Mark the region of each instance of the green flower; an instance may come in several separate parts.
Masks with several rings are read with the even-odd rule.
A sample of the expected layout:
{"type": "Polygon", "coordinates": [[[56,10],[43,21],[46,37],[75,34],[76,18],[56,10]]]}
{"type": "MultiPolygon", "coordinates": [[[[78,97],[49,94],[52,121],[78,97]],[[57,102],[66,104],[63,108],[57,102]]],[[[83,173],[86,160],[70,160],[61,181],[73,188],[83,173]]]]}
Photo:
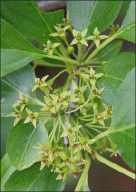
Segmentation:
{"type": "Polygon", "coordinates": [[[70,27],[70,25],[68,25],[64,27],[56,26],[55,27],[55,28],[57,32],[55,33],[50,34],[50,36],[55,37],[60,36],[58,37],[63,38],[67,35],[65,33],[70,27]]]}
{"type": "Polygon", "coordinates": [[[103,76],[105,74],[101,73],[96,73],[94,69],[91,67],[90,68],[90,75],[89,76],[90,82],[92,85],[92,89],[93,89],[97,86],[95,86],[97,79],[103,76]]]}
{"type": "Polygon", "coordinates": [[[73,54],[75,50],[73,46],[69,46],[68,48],[67,46],[67,51],[68,55],[69,55],[73,54]]]}
{"type": "Polygon", "coordinates": [[[100,31],[99,33],[97,26],[94,30],[93,35],[90,36],[85,39],[89,40],[93,40],[96,45],[97,49],[98,48],[100,44],[100,40],[102,40],[107,38],[110,36],[104,35],[100,35],[100,31]]]}
{"type": "Polygon", "coordinates": [[[111,30],[109,36],[110,34],[110,36],[114,34],[118,31],[120,27],[118,23],[117,25],[112,24],[109,28],[111,30]]]}
{"type": "Polygon", "coordinates": [[[100,94],[104,91],[104,87],[99,89],[95,88],[93,89],[90,94],[90,98],[91,100],[95,98],[96,97],[100,99],[101,99],[100,94]]]}
{"type": "Polygon", "coordinates": [[[44,95],[45,106],[40,110],[44,111],[48,111],[48,110],[52,113],[56,113],[60,110],[64,111],[65,110],[68,108],[70,102],[76,102],[80,99],[74,97],[76,96],[71,93],[69,92],[71,91],[65,91],[65,92],[53,94],[50,94],[49,97],[45,96],[44,95]]]}
{"type": "Polygon", "coordinates": [[[80,142],[76,142],[71,146],[71,150],[72,154],[79,152],[82,150],[82,147],[80,142]]]}
{"type": "Polygon", "coordinates": [[[46,82],[46,79],[50,76],[48,75],[47,75],[41,79],[39,78],[35,78],[35,83],[37,84],[33,87],[32,91],[36,90],[37,88],[41,88],[41,90],[44,86],[45,87],[49,90],[52,89],[49,84],[50,83],[46,82]]]}
{"type": "Polygon", "coordinates": [[[79,87],[77,85],[74,81],[72,81],[73,93],[77,96],[78,96],[84,93],[84,92],[87,88],[87,85],[79,87]]]}
{"type": "Polygon", "coordinates": [[[37,112],[33,112],[30,110],[26,108],[26,111],[29,116],[28,116],[24,122],[25,123],[27,123],[32,122],[32,123],[36,129],[36,118],[38,117],[39,113],[37,112]]]}
{"type": "Polygon", "coordinates": [[[60,43],[51,43],[51,42],[49,39],[47,42],[47,45],[43,44],[43,45],[45,48],[44,47],[44,52],[48,54],[48,55],[52,55],[54,51],[54,49],[60,45],[60,43]]]}
{"type": "Polygon", "coordinates": [[[75,161],[77,166],[77,167],[85,165],[87,162],[88,161],[84,160],[82,155],[80,156],[75,156],[73,157],[73,161],[75,161]]]}
{"type": "Polygon", "coordinates": [[[49,111],[54,114],[57,112],[60,107],[60,103],[58,103],[58,96],[56,95],[50,94],[50,97],[44,96],[45,106],[40,110],[43,111],[49,111]]]}
{"type": "Polygon", "coordinates": [[[88,44],[86,40],[88,38],[85,38],[85,37],[87,33],[88,29],[86,29],[80,33],[80,32],[75,30],[74,28],[73,31],[72,30],[74,38],[70,45],[74,45],[80,43],[86,46],[88,46],[88,44]]]}
{"type": "Polygon", "coordinates": [[[18,123],[21,119],[21,112],[14,107],[15,112],[13,112],[6,116],[9,117],[15,117],[14,123],[14,127],[17,123],[18,125],[18,123]]]}
{"type": "Polygon", "coordinates": [[[63,170],[56,169],[56,170],[59,174],[57,178],[55,179],[58,180],[62,180],[63,182],[66,181],[68,173],[68,167],[66,166],[61,169],[63,170]]]}
{"type": "Polygon", "coordinates": [[[102,125],[105,126],[104,120],[105,118],[105,113],[98,113],[97,106],[97,104],[94,104],[93,107],[94,114],[93,123],[97,123],[97,122],[102,125]]]}
{"type": "Polygon", "coordinates": [[[61,106],[62,111],[63,109],[67,109],[70,101],[70,92],[69,91],[65,91],[65,92],[60,93],[58,98],[58,102],[62,105],[61,106]]]}
{"type": "MultiPolygon", "coordinates": [[[[65,25],[69,25],[70,23],[69,12],[67,10],[66,18],[63,18],[63,22],[65,25]]],[[[71,25],[70,27],[72,28],[71,25]]]]}
{"type": "Polygon", "coordinates": [[[84,137],[80,137],[80,139],[79,139],[83,150],[86,151],[88,151],[90,154],[92,151],[89,143],[89,139],[84,137]]]}
{"type": "Polygon", "coordinates": [[[73,144],[75,141],[80,128],[81,128],[81,125],[73,126],[67,121],[66,120],[67,129],[63,130],[65,131],[59,136],[62,137],[68,137],[69,139],[70,144],[73,144]]]}
{"type": "Polygon", "coordinates": [[[117,149],[117,144],[116,146],[115,142],[112,142],[114,141],[110,138],[107,139],[110,141],[110,145],[109,149],[108,146],[105,150],[111,153],[110,157],[115,156],[116,158],[117,154],[119,154],[119,151],[117,149]]]}
{"type": "Polygon", "coordinates": [[[25,107],[28,103],[28,98],[24,98],[20,92],[19,94],[19,100],[15,103],[14,103],[12,107],[14,107],[14,108],[18,106],[20,106],[20,111],[23,111],[25,107]]]}
{"type": "Polygon", "coordinates": [[[110,106],[104,103],[103,105],[105,109],[105,119],[107,119],[111,117],[112,116],[112,112],[113,110],[112,106],[110,106]]]}

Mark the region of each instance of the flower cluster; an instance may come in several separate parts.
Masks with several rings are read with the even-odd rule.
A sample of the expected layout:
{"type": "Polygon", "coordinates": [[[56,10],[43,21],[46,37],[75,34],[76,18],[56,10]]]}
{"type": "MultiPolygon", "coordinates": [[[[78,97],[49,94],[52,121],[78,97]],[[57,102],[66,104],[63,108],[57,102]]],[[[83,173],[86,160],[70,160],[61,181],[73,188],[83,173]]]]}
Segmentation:
{"type": "MultiPolygon", "coordinates": [[[[83,168],[83,165],[85,165],[87,161],[88,160],[85,160],[82,152],[81,151],[82,149],[87,150],[85,149],[92,151],[91,150],[85,141],[82,141],[82,143],[78,142],[76,144],[72,144],[73,142],[71,139],[71,144],[69,148],[67,148],[60,144],[54,143],[49,140],[48,139],[44,145],[39,144],[37,148],[41,151],[38,152],[42,155],[41,156],[40,162],[41,160],[41,165],[40,169],[42,170],[46,165],[48,166],[52,166],[52,171],[56,172],[58,173],[58,177],[55,179],[61,179],[64,181],[65,181],[69,172],[73,173],[73,175],[77,176],[79,172],[81,172],[83,168]]],[[[70,135],[72,134],[72,138],[73,137],[73,133],[69,133],[67,134],[70,135]]],[[[75,128],[76,131],[80,128],[76,127],[75,128]]],[[[62,137],[64,136],[62,133],[62,137]]],[[[68,132],[70,131],[69,129],[68,132]]],[[[76,136],[76,133],[75,134],[76,136]]]]}
{"type": "MultiPolygon", "coordinates": [[[[41,170],[46,166],[51,166],[53,171],[58,173],[57,179],[61,179],[65,181],[69,172],[73,173],[75,176],[80,172],[81,172],[88,161],[85,154],[93,156],[95,150],[99,150],[102,152],[107,151],[111,152],[111,155],[117,155],[116,146],[113,141],[108,138],[109,144],[107,148],[107,143],[105,138],[97,141],[96,137],[98,132],[102,133],[101,127],[105,128],[106,121],[112,117],[112,107],[103,102],[101,95],[104,91],[104,87],[97,87],[97,80],[103,76],[103,73],[97,73],[93,68],[88,66],[84,67],[71,65],[67,71],[73,80],[71,80],[70,87],[63,89],[64,87],[53,90],[52,85],[57,76],[48,80],[49,76],[47,75],[42,78],[35,78],[35,84],[32,90],[33,93],[39,89],[43,92],[43,101],[36,99],[32,101],[20,93],[19,96],[19,100],[13,104],[14,112],[13,112],[7,116],[15,117],[14,126],[22,119],[24,123],[32,123],[35,129],[40,123],[44,124],[48,132],[48,138],[44,144],[39,143],[36,147],[41,155],[39,160],[41,163],[41,170]],[[41,106],[36,110],[30,107],[33,103],[41,106]],[[101,103],[101,109],[98,103],[101,103]],[[77,78],[77,82],[73,81],[77,78]],[[99,130],[96,130],[98,126],[99,130]]],[[[108,38],[106,35],[101,35],[96,27],[92,35],[88,36],[88,31],[86,28],[84,31],[80,32],[73,29],[68,18],[61,24],[55,26],[56,32],[49,35],[52,37],[59,37],[59,43],[52,43],[49,39],[47,42],[43,51],[47,54],[51,56],[54,54],[60,55],[63,51],[68,57],[72,54],[75,56],[73,45],[77,44],[79,49],[83,46],[88,46],[88,41],[92,40],[98,49],[101,40],[108,38]],[[69,45],[66,37],[67,31],[71,32],[73,36],[73,39],[69,45]],[[67,48],[62,47],[61,41],[64,41],[67,46],[67,48]]]]}
{"type": "MultiPolygon", "coordinates": [[[[75,50],[73,46],[73,45],[78,44],[76,45],[81,45],[88,46],[88,41],[93,41],[97,48],[100,46],[100,41],[109,38],[109,36],[105,35],[100,35],[100,33],[97,27],[94,30],[92,35],[88,35],[88,29],[83,30],[85,31],[80,32],[72,28],[72,26],[69,20],[69,16],[68,15],[66,19],[63,19],[63,23],[59,24],[58,25],[54,27],[56,31],[56,32],[50,34],[50,36],[55,38],[59,37],[60,39],[60,41],[59,42],[63,41],[66,43],[67,47],[67,51],[68,55],[73,54],[75,50]],[[68,44],[67,38],[68,31],[72,33],[73,39],[70,44],[69,42],[68,44]]],[[[47,54],[50,55],[56,54],[56,55],[60,54],[58,50],[55,48],[60,48],[58,47],[62,44],[61,43],[55,42],[57,43],[52,43],[49,39],[47,42],[47,45],[45,44],[42,45],[45,47],[43,51],[47,54]]]]}

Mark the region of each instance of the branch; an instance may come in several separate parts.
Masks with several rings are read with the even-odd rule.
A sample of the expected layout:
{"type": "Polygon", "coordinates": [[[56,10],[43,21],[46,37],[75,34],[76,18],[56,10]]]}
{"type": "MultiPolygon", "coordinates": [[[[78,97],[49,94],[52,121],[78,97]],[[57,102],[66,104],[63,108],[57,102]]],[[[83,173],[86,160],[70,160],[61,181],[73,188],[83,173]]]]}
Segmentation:
{"type": "Polygon", "coordinates": [[[102,163],[103,163],[112,168],[119,172],[124,174],[132,178],[132,179],[136,179],[135,174],[136,173],[131,172],[120,166],[115,163],[112,162],[103,157],[97,153],[95,153],[95,155],[96,159],[102,163]]]}
{"type": "MultiPolygon", "coordinates": [[[[64,138],[64,142],[65,146],[68,146],[69,145],[69,141],[67,136],[65,137],[64,138]]],[[[70,112],[71,108],[73,104],[73,102],[71,102],[70,104],[69,102],[68,111],[69,112],[70,112]]],[[[73,80],[77,85],[78,81],[78,77],[74,77],[76,78],[73,78],[73,80]]],[[[71,84],[70,88],[70,92],[73,93],[73,87],[71,84]]],[[[67,115],[68,122],[70,119],[70,113],[69,113],[67,115]]],[[[67,129],[67,125],[66,120],[64,124],[65,129],[67,129]]]]}

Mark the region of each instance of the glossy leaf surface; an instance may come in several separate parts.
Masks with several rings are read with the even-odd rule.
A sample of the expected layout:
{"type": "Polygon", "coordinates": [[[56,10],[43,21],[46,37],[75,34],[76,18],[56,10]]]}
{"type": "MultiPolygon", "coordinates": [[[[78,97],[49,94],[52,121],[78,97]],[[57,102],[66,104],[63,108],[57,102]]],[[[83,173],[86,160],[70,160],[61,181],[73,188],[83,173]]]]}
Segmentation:
{"type": "Polygon", "coordinates": [[[128,74],[123,82],[120,87],[117,95],[115,99],[115,106],[113,112],[113,116],[111,126],[115,131],[112,135],[116,141],[118,150],[124,160],[131,168],[135,169],[135,68],[133,68],[128,74]]]}
{"type": "Polygon", "coordinates": [[[52,170],[46,167],[42,171],[38,170],[40,169],[40,165],[41,164],[37,163],[25,170],[21,171],[16,171],[10,178],[7,182],[5,187],[6,191],[62,191],[64,187],[64,183],[61,182],[63,181],[58,181],[56,180],[57,174],[53,172],[50,171],[52,170]]]}
{"type": "Polygon", "coordinates": [[[100,78],[99,78],[97,86],[99,87],[103,87],[105,88],[101,95],[107,104],[112,105],[114,104],[115,97],[117,93],[119,87],[124,80],[127,74],[135,65],[135,54],[131,52],[123,52],[125,53],[121,53],[117,56],[116,57],[109,60],[101,67],[96,71],[99,72],[104,73],[104,76],[100,78]]]}
{"type": "Polygon", "coordinates": [[[8,74],[1,79],[1,107],[2,111],[1,116],[5,116],[14,111],[13,107],[12,106],[19,98],[19,92],[21,92],[24,97],[26,97],[30,100],[35,100],[35,95],[33,91],[32,93],[32,88],[33,88],[35,84],[34,81],[35,75],[33,70],[31,66],[29,65],[12,73],[8,74]]]}
{"type": "Polygon", "coordinates": [[[11,162],[16,168],[20,170],[29,167],[37,161],[40,157],[39,151],[36,147],[38,146],[38,143],[43,144],[46,140],[48,136],[47,132],[44,126],[41,124],[36,128],[33,127],[32,123],[28,123],[26,124],[22,123],[25,121],[21,120],[15,127],[13,127],[9,134],[9,136],[7,142],[7,151],[11,162]]]}

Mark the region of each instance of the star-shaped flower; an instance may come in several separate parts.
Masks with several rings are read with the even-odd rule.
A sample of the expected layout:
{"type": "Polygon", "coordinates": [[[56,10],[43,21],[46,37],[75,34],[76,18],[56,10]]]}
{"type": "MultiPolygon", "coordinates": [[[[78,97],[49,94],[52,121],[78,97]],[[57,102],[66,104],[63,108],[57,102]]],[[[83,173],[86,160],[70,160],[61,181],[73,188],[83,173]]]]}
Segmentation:
{"type": "Polygon", "coordinates": [[[90,68],[90,73],[89,78],[92,85],[92,88],[96,88],[95,87],[96,80],[104,75],[103,73],[96,73],[94,69],[91,67],[90,68]]]}
{"type": "Polygon", "coordinates": [[[51,43],[51,42],[49,39],[47,42],[47,45],[43,44],[43,45],[45,48],[44,47],[44,52],[48,54],[48,55],[52,55],[54,51],[54,49],[60,45],[60,43],[51,43]]]}
{"type": "Polygon", "coordinates": [[[43,111],[49,111],[54,114],[56,113],[59,108],[60,104],[59,102],[58,104],[58,96],[56,95],[50,94],[50,97],[44,96],[45,106],[40,110],[43,111]]]}
{"type": "Polygon", "coordinates": [[[59,26],[55,26],[55,28],[57,32],[55,33],[50,34],[50,36],[55,37],[59,36],[60,38],[64,38],[66,34],[65,33],[70,27],[70,25],[68,25],[64,27],[59,26]]]}
{"type": "Polygon", "coordinates": [[[14,103],[12,107],[14,107],[14,108],[18,106],[20,106],[20,111],[23,111],[25,107],[28,103],[28,98],[24,98],[20,92],[19,94],[19,100],[18,101],[14,103]]]}
{"type": "Polygon", "coordinates": [[[98,48],[100,44],[100,40],[102,40],[107,38],[110,36],[104,35],[100,35],[100,31],[99,33],[97,26],[94,30],[93,35],[90,36],[85,39],[89,40],[93,40],[96,45],[97,49],[98,48]]]}
{"type": "Polygon", "coordinates": [[[88,38],[85,38],[85,37],[87,33],[88,29],[86,29],[80,33],[80,32],[74,29],[73,28],[73,32],[72,30],[74,38],[71,43],[70,45],[74,45],[80,43],[86,46],[88,46],[88,44],[86,40],[88,38]]]}
{"type": "Polygon", "coordinates": [[[70,142],[70,144],[72,144],[73,145],[76,139],[76,135],[81,127],[81,125],[73,126],[67,121],[66,123],[67,127],[68,128],[64,130],[64,132],[59,136],[62,137],[68,137],[70,142]]]}
{"type": "Polygon", "coordinates": [[[33,112],[30,110],[26,108],[26,113],[27,111],[28,116],[24,122],[25,123],[27,123],[32,122],[32,123],[36,129],[36,118],[38,117],[39,113],[37,112],[33,112]]]}
{"type": "Polygon", "coordinates": [[[93,107],[94,114],[93,123],[97,123],[97,122],[102,125],[105,126],[104,120],[105,114],[106,113],[98,113],[97,106],[97,104],[94,104],[93,107]]]}
{"type": "Polygon", "coordinates": [[[90,94],[90,98],[91,100],[95,98],[96,97],[100,99],[101,99],[100,94],[104,91],[104,87],[99,89],[95,88],[93,89],[90,94]]]}
{"type": "Polygon", "coordinates": [[[80,142],[83,150],[85,151],[86,149],[90,154],[91,152],[91,148],[89,143],[89,139],[84,137],[85,138],[80,137],[80,142]]]}
{"type": "Polygon", "coordinates": [[[51,88],[48,83],[47,81],[46,83],[46,79],[50,76],[48,75],[47,75],[41,79],[39,78],[35,78],[35,83],[37,84],[33,87],[32,91],[36,90],[38,88],[47,87],[48,89],[52,89],[51,88]]]}
{"type": "Polygon", "coordinates": [[[113,110],[112,106],[110,106],[104,103],[103,105],[105,109],[105,119],[107,119],[111,117],[112,116],[112,112],[113,110]]]}
{"type": "Polygon", "coordinates": [[[59,174],[56,179],[57,180],[62,180],[63,182],[66,181],[68,173],[68,167],[66,165],[65,168],[64,166],[62,170],[57,169],[57,171],[59,174]]]}
{"type": "Polygon", "coordinates": [[[21,119],[21,112],[14,107],[15,112],[13,112],[6,116],[9,117],[15,117],[14,123],[14,127],[21,119]]]}
{"type": "Polygon", "coordinates": [[[73,81],[72,80],[72,85],[74,94],[77,95],[83,94],[86,89],[87,89],[87,85],[80,87],[78,87],[76,83],[73,81]]]}

